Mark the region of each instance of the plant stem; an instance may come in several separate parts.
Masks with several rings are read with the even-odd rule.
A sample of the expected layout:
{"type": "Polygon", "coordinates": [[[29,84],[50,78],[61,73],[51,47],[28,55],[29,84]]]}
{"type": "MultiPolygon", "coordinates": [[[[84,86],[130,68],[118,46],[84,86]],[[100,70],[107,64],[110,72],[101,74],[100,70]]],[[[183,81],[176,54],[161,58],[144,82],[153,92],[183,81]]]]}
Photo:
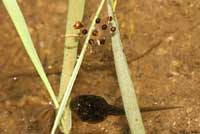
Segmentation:
{"type": "Polygon", "coordinates": [[[53,102],[56,109],[60,106],[59,105],[56,97],[53,90],[52,86],[51,86],[45,73],[41,63],[38,55],[36,51],[27,26],[23,15],[16,1],[17,0],[4,0],[2,1],[8,12],[12,20],[19,35],[23,43],[25,49],[28,55],[37,71],[45,86],[53,102]]]}
{"type": "Polygon", "coordinates": [[[134,86],[131,79],[130,73],[127,62],[126,57],[123,51],[123,46],[120,38],[120,34],[118,24],[117,19],[113,12],[113,5],[112,7],[113,0],[109,0],[107,1],[108,15],[113,17],[112,25],[116,27],[116,32],[113,34],[112,39],[112,47],[114,58],[114,60],[116,71],[122,98],[123,103],[126,115],[129,125],[131,132],[131,134],[145,134],[145,131],[139,107],[137,101],[137,99],[135,91],[134,86]]]}
{"type": "MultiPolygon", "coordinates": [[[[62,71],[60,85],[59,93],[58,98],[58,102],[60,103],[62,99],[64,94],[73,70],[76,62],[77,56],[78,40],[76,40],[76,37],[66,37],[65,40],[64,54],[63,61],[62,71]]],[[[76,21],[82,21],[82,19],[84,14],[85,0],[68,0],[68,11],[67,18],[66,31],[66,35],[78,35],[80,31],[74,28],[73,26],[76,21]]],[[[62,117],[62,129],[65,134],[66,134],[70,133],[71,125],[71,112],[68,105],[67,105],[65,109],[64,113],[62,117]]]]}
{"type": "Polygon", "coordinates": [[[85,41],[83,45],[82,52],[81,50],[80,56],[77,61],[76,65],[74,69],[71,77],[69,82],[65,93],[61,103],[57,114],[54,123],[51,133],[52,134],[54,134],[57,127],[60,121],[60,117],[61,118],[65,107],[69,99],[70,94],[72,90],[72,88],[76,78],[81,65],[86,51],[87,50],[88,42],[89,40],[95,25],[95,21],[96,19],[99,15],[102,8],[104,4],[105,0],[102,0],[99,6],[95,16],[94,17],[94,18],[89,29],[88,35],[86,37],[85,41]]]}

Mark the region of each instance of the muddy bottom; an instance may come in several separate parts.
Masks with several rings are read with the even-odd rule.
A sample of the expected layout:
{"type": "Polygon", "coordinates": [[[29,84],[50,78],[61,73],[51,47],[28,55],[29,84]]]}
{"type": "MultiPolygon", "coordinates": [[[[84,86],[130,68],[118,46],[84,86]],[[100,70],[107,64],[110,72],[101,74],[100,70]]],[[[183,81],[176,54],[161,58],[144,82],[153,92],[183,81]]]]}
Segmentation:
{"type": "MultiPolygon", "coordinates": [[[[121,35],[130,70],[138,98],[139,106],[185,106],[181,109],[154,112],[142,114],[147,134],[195,134],[200,133],[200,117],[199,113],[200,107],[200,72],[200,37],[200,0],[150,0],[146,1],[136,0],[135,1],[127,0],[126,2],[119,1],[116,13],[119,21],[121,35]]],[[[1,1],[0,4],[0,69],[1,77],[0,86],[1,90],[0,95],[0,134],[49,134],[55,115],[50,99],[46,90],[39,77],[35,74],[33,66],[28,57],[9,17],[1,1]]],[[[49,79],[56,93],[58,93],[60,76],[59,70],[62,66],[63,49],[67,7],[66,1],[62,0],[54,1],[48,0],[44,1],[36,0],[35,1],[27,0],[25,1],[18,1],[26,18],[34,43],[43,65],[49,72],[49,79]]],[[[83,94],[92,94],[104,97],[109,104],[121,107],[122,105],[121,97],[114,66],[110,38],[106,32],[105,35],[108,39],[104,45],[92,47],[93,53],[88,49],[73,90],[72,97],[83,94]]],[[[72,134],[129,134],[129,129],[125,116],[110,116],[103,121],[99,123],[92,124],[80,121],[73,113],[73,123],[72,134]]],[[[100,1],[87,0],[84,19],[83,23],[89,25],[97,6],[100,1]]],[[[106,6],[101,14],[101,18],[106,19],[106,6]]],[[[80,45],[83,43],[81,39],[80,45]]]]}

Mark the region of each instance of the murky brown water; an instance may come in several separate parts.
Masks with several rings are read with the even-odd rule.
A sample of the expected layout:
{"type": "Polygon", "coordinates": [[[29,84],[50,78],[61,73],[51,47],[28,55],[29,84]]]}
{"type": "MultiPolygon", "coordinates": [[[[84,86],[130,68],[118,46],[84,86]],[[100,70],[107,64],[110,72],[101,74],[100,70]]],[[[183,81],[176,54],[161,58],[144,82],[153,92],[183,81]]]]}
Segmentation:
{"type": "MultiPolygon", "coordinates": [[[[126,1],[120,1],[117,10],[117,15],[119,19],[121,34],[129,65],[137,92],[140,105],[142,106],[163,105],[184,105],[186,109],[161,112],[147,113],[143,114],[144,123],[148,134],[189,134],[200,131],[200,117],[198,113],[200,109],[199,72],[200,46],[199,42],[200,28],[200,1],[196,0],[152,0],[144,1],[136,0],[134,1],[128,0],[126,1]],[[132,25],[135,20],[135,27],[132,25]]],[[[2,3],[0,3],[0,56],[1,80],[0,85],[1,89],[0,96],[0,134],[48,134],[54,118],[54,113],[53,108],[49,104],[49,97],[40,79],[36,76],[31,75],[34,71],[31,63],[25,52],[21,42],[2,3]]],[[[49,71],[49,78],[57,94],[59,86],[59,70],[62,64],[63,47],[65,28],[67,7],[66,2],[62,0],[54,1],[49,0],[43,1],[36,0],[36,1],[27,0],[25,1],[19,1],[28,24],[36,48],[44,67],[48,69],[49,65],[55,69],[49,71]]],[[[102,96],[111,104],[122,106],[120,94],[115,73],[110,42],[109,41],[103,46],[93,48],[96,52],[93,54],[87,53],[84,62],[73,90],[72,96],[76,96],[82,94],[93,94],[102,96]]],[[[82,122],[74,115],[72,134],[128,134],[128,128],[127,122],[124,116],[111,116],[101,123],[95,124],[90,124],[82,122]]],[[[96,9],[97,1],[89,0],[86,6],[86,13],[84,19],[84,24],[89,24],[92,16],[96,9]]],[[[106,18],[106,7],[102,13],[101,18],[106,18]]]]}

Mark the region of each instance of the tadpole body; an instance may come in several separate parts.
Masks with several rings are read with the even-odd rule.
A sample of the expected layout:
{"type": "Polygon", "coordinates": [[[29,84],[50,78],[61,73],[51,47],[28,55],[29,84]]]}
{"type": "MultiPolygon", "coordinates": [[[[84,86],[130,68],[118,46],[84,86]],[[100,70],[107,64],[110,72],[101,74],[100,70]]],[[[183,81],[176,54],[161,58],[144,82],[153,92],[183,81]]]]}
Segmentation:
{"type": "Polygon", "coordinates": [[[120,108],[110,105],[105,101],[105,99],[99,96],[91,95],[81,95],[76,97],[71,100],[70,105],[71,110],[76,113],[79,118],[83,121],[89,122],[93,122],[93,123],[102,121],[109,115],[115,115],[124,114],[124,110],[120,108]]]}

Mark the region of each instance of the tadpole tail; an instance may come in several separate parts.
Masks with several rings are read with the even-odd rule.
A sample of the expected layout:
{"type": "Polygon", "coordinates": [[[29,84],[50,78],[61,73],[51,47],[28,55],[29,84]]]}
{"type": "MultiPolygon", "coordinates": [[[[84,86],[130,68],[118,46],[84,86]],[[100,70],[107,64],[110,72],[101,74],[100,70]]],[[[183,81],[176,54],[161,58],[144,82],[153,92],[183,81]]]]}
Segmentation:
{"type": "Polygon", "coordinates": [[[109,105],[107,109],[108,115],[125,115],[125,112],[123,108],[118,107],[111,105],[109,105]]]}
{"type": "MultiPolygon", "coordinates": [[[[157,107],[153,106],[155,107],[140,107],[140,111],[143,112],[151,112],[158,111],[169,110],[181,108],[185,108],[182,106],[155,106],[157,107]]],[[[117,107],[112,105],[109,105],[108,110],[108,114],[111,115],[124,115],[125,113],[124,109],[122,108],[117,107]]]]}
{"type": "Polygon", "coordinates": [[[151,112],[156,111],[169,110],[174,109],[183,108],[183,106],[158,106],[154,107],[140,107],[140,111],[143,112],[151,112]]]}
{"type": "MultiPolygon", "coordinates": [[[[151,112],[158,111],[169,110],[181,108],[185,108],[182,106],[155,106],[151,107],[140,107],[140,111],[143,112],[151,112]]],[[[123,108],[121,108],[111,105],[109,105],[108,109],[107,107],[108,115],[125,115],[125,112],[123,108]]]]}

